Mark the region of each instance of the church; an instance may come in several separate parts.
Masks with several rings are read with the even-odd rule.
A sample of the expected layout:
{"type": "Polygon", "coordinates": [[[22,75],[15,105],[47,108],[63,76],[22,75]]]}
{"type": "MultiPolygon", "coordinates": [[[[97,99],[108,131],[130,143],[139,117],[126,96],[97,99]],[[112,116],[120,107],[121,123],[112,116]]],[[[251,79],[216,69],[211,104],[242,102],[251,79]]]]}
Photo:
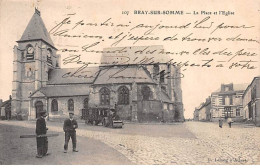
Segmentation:
{"type": "Polygon", "coordinates": [[[40,11],[36,9],[33,15],[20,39],[16,42],[19,44],[14,46],[12,95],[11,106],[11,114],[13,118],[20,118],[24,120],[35,120],[39,111],[43,110],[47,111],[49,120],[62,119],[68,116],[68,112],[73,112],[79,120],[82,114],[82,110],[95,107],[106,108],[116,108],[118,114],[122,120],[136,122],[158,122],[163,120],[169,122],[184,121],[183,110],[180,69],[173,65],[163,60],[168,56],[162,57],[146,54],[147,58],[152,57],[156,60],[151,63],[137,62],[133,61],[136,56],[136,51],[143,50],[148,47],[154,49],[163,50],[163,46],[140,46],[104,48],[101,58],[99,66],[93,67],[85,66],[77,68],[61,68],[61,56],[57,54],[58,50],[55,46],[48,32],[40,15],[40,11]],[[116,60],[125,56],[132,58],[130,62],[125,63],[116,60]],[[113,51],[125,50],[120,54],[113,51]],[[76,72],[80,73],[80,76],[72,75],[76,72]]]}

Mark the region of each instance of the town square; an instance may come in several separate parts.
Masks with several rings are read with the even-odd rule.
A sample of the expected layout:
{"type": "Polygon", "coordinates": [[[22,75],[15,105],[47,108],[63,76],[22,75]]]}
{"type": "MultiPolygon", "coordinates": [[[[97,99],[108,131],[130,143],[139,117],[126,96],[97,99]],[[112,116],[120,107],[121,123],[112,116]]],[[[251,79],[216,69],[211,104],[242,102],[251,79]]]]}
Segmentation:
{"type": "Polygon", "coordinates": [[[199,0],[195,3],[185,0],[181,3],[177,0],[171,1],[163,0],[159,2],[148,0],[142,2],[126,0],[122,1],[105,0],[101,2],[90,0],[65,1],[13,0],[0,0],[0,144],[0,165],[260,165],[260,115],[259,34],[259,2],[250,2],[246,5],[240,0],[236,2],[220,0],[220,2],[199,0]]]}

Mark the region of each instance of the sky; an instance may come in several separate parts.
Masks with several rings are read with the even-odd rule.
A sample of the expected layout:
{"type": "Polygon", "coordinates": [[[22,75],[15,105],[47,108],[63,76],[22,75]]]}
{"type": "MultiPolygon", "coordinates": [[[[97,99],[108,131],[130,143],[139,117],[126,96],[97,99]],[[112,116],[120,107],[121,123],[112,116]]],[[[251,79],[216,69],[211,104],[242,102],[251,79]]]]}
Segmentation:
{"type": "MultiPolygon", "coordinates": [[[[187,1],[183,1],[177,0],[173,1],[167,0],[158,1],[152,0],[135,1],[126,0],[122,1],[114,0],[105,0],[100,3],[99,1],[89,0],[85,1],[59,0],[53,1],[47,0],[43,1],[29,0],[14,0],[8,1],[4,0],[0,0],[0,98],[6,100],[11,95],[12,85],[12,75],[13,47],[18,44],[15,42],[20,39],[29,21],[34,13],[35,7],[41,11],[41,15],[46,27],[49,31],[56,25],[71,14],[71,20],[75,23],[83,19],[85,23],[90,23],[101,22],[111,18],[110,22],[134,25],[141,23],[145,25],[176,25],[191,22],[199,21],[208,16],[214,24],[221,23],[232,25],[242,25],[244,24],[254,26],[252,29],[232,29],[218,30],[212,34],[207,30],[197,29],[192,30],[194,37],[199,37],[203,38],[212,37],[234,37],[240,34],[244,37],[249,37],[259,40],[260,31],[259,20],[260,8],[260,3],[256,1],[249,2],[245,5],[243,1],[222,1],[212,0],[207,2],[200,0],[192,3],[187,1]],[[184,11],[192,14],[178,15],[155,15],[133,14],[137,10],[142,11],[159,10],[184,11]],[[222,11],[230,11],[236,14],[228,16],[220,15],[201,15],[201,11],[209,12],[222,11]],[[130,11],[129,15],[122,14],[123,11],[130,11]],[[194,11],[198,11],[199,15],[193,15],[194,11]]],[[[229,83],[239,84],[250,83],[255,76],[259,75],[259,68],[252,70],[237,68],[230,69],[226,68],[217,68],[185,67],[181,69],[184,76],[182,79],[182,84],[184,111],[185,118],[189,118],[193,117],[193,110],[197,107],[214,91],[218,89],[222,83],[228,84],[229,83]]],[[[136,45],[144,46],[149,45],[163,45],[166,51],[179,51],[184,50],[193,51],[199,48],[209,48],[216,51],[226,48],[234,52],[243,48],[249,52],[257,54],[251,59],[259,60],[260,43],[250,42],[229,42],[225,41],[208,43],[202,42],[176,41],[167,42],[157,41],[140,41],[135,44],[131,41],[122,41],[117,47],[136,45]]],[[[107,36],[112,35],[117,36],[121,31],[129,35],[128,30],[115,27],[111,28],[83,27],[78,26],[72,33],[82,32],[89,35],[98,35],[107,36]]],[[[57,49],[68,46],[90,44],[94,42],[94,39],[70,39],[50,35],[57,49]]],[[[157,29],[149,35],[160,37],[173,36],[177,33],[180,38],[183,35],[188,35],[190,30],[174,30],[176,29],[160,30],[157,29]]],[[[176,60],[184,61],[185,60],[194,61],[212,58],[216,59],[227,58],[223,56],[210,55],[194,55],[179,57],[171,56],[176,60]]],[[[95,54],[84,58],[88,61],[99,61],[101,54],[95,54]]],[[[97,48],[101,50],[111,45],[111,40],[104,40],[97,48]]],[[[140,35],[145,28],[133,30],[132,32],[140,35]]],[[[241,56],[233,59],[235,60],[247,60],[250,58],[241,56]]],[[[73,64],[68,65],[62,65],[62,67],[76,67],[79,65],[73,64]]],[[[61,56],[61,60],[69,54],[58,52],[61,56]]],[[[255,67],[259,67],[259,63],[255,63],[255,67]]]]}

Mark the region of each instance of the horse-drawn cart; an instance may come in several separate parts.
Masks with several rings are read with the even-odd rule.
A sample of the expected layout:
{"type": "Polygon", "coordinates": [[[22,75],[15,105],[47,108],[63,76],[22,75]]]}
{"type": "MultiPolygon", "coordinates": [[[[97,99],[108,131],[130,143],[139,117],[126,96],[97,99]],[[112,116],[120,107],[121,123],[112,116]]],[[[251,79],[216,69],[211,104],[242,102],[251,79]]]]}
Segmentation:
{"type": "Polygon", "coordinates": [[[86,124],[88,124],[97,125],[101,123],[104,127],[121,128],[122,128],[123,124],[123,123],[119,116],[117,115],[115,110],[114,109],[104,108],[90,108],[86,109],[82,109],[82,119],[84,119],[86,124]]]}

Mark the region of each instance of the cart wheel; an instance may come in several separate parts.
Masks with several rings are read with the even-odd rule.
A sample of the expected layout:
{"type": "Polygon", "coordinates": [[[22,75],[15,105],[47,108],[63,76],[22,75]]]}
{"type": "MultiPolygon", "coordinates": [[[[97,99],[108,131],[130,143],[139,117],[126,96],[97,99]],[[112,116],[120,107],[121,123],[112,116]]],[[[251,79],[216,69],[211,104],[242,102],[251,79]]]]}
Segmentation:
{"type": "Polygon", "coordinates": [[[95,124],[93,124],[97,126],[99,123],[99,121],[95,121],[95,124]]]}

